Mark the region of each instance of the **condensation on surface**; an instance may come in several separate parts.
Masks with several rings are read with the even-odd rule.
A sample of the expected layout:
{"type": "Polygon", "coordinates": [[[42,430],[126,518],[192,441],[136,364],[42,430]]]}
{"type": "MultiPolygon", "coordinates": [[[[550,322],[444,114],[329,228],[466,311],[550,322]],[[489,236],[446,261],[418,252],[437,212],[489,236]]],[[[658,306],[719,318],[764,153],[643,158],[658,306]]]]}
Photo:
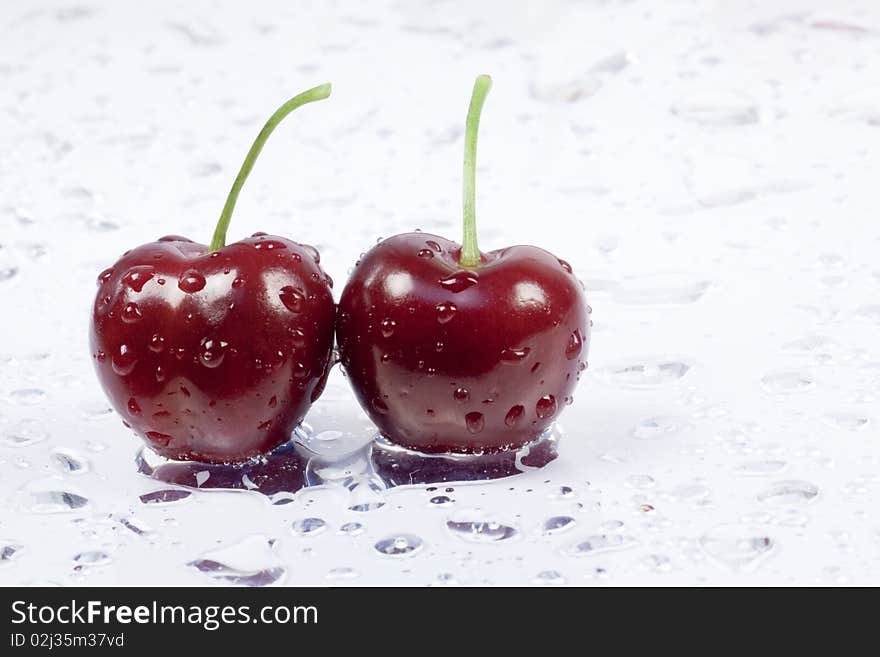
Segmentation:
{"type": "Polygon", "coordinates": [[[0,6],[0,188],[0,292],[6,320],[0,354],[0,584],[410,584],[420,585],[805,584],[880,583],[878,501],[880,229],[876,214],[880,122],[880,8],[866,0],[712,4],[672,3],[417,3],[365,2],[338,8],[269,2],[258,15],[233,2],[124,4],[85,1],[0,6]],[[415,228],[459,239],[462,124],[474,77],[490,72],[495,85],[483,111],[478,172],[480,245],[486,249],[533,242],[565,260],[586,286],[594,312],[588,369],[559,421],[558,457],[523,455],[516,475],[487,481],[425,480],[411,461],[389,458],[384,474],[351,450],[375,433],[337,369],[309,417],[309,449],[323,457],[297,474],[306,488],[258,493],[262,480],[239,478],[239,491],[212,490],[210,469],[194,469],[190,481],[162,481],[137,473],[138,442],[109,408],[92,371],[86,328],[97,276],[127,249],[170,233],[207,242],[241,159],[266,117],[287,97],[327,80],[335,84],[331,100],[300,110],[277,129],[244,189],[230,228],[230,241],[261,230],[315,245],[338,293],[359,255],[384,237],[415,228]]]}

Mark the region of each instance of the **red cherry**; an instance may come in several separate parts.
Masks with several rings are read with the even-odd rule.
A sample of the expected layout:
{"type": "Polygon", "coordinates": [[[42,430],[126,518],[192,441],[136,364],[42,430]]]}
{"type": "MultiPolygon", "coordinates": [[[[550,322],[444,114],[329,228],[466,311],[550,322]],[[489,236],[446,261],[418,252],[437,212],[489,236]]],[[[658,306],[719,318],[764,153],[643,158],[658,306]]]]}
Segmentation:
{"type": "Polygon", "coordinates": [[[465,246],[437,236],[417,232],[398,235],[381,242],[362,257],[342,293],[337,322],[337,338],[341,360],[360,403],[385,437],[405,447],[426,452],[480,453],[516,449],[533,440],[554,422],[571,397],[586,362],[590,331],[589,309],[583,289],[567,263],[535,246],[515,246],[483,254],[477,249],[474,216],[474,160],[479,112],[491,81],[483,77],[477,79],[467,124],[465,167],[465,246]]]}
{"type": "Polygon", "coordinates": [[[225,234],[237,196],[265,140],[280,120],[299,105],[329,96],[329,85],[323,85],[289,100],[272,116],[250,151],[230,193],[210,247],[174,235],[132,249],[99,276],[90,329],[91,350],[100,383],[117,412],[157,453],[171,459],[237,463],[268,452],[286,441],[322,391],[330,368],[335,311],[329,282],[312,247],[261,233],[224,247],[225,234]]]}

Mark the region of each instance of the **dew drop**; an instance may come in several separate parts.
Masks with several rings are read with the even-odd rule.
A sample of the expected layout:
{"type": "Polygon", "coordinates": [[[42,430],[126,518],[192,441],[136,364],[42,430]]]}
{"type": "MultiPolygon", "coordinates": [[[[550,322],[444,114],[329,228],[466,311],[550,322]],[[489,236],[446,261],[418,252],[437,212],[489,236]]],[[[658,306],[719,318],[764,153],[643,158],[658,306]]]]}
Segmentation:
{"type": "Polygon", "coordinates": [[[134,323],[143,318],[140,310],[136,303],[132,302],[128,302],[124,307],[121,313],[122,320],[127,323],[134,323]]]}
{"type": "Polygon", "coordinates": [[[511,539],[518,534],[516,528],[511,525],[492,520],[471,519],[466,515],[459,514],[446,522],[446,527],[453,535],[462,540],[475,543],[493,543],[511,539]]]}
{"type": "Polygon", "coordinates": [[[658,416],[642,420],[632,431],[632,437],[639,440],[651,440],[674,435],[679,433],[688,426],[687,422],[679,418],[664,416],[658,416]]]}
{"type": "Polygon", "coordinates": [[[555,397],[552,395],[545,395],[539,399],[536,405],[536,413],[539,418],[544,419],[552,417],[557,412],[557,403],[555,397]]]}
{"type": "Polygon", "coordinates": [[[689,364],[679,361],[652,359],[645,362],[631,363],[609,366],[600,371],[601,378],[613,385],[630,388],[652,388],[675,382],[685,376],[692,369],[689,364]]]}
{"type": "Polygon", "coordinates": [[[286,249],[288,247],[282,242],[277,240],[261,239],[254,244],[254,249],[261,251],[266,250],[265,251],[286,249]]]}
{"type": "Polygon", "coordinates": [[[459,293],[477,284],[479,280],[477,272],[468,270],[461,270],[439,281],[440,285],[452,293],[459,293]]]}
{"type": "Polygon", "coordinates": [[[173,439],[171,435],[155,431],[147,431],[145,434],[148,439],[153,443],[161,447],[166,447],[170,444],[173,439]]]}
{"type": "Polygon", "coordinates": [[[533,582],[539,585],[550,586],[554,585],[557,586],[565,584],[565,579],[557,570],[545,570],[540,572],[534,577],[533,582]]]}
{"type": "Polygon", "coordinates": [[[374,549],[382,555],[393,557],[401,557],[414,555],[423,548],[424,543],[420,537],[410,534],[400,534],[382,539],[375,543],[374,549]]]}
{"type": "Polygon", "coordinates": [[[204,553],[199,559],[189,562],[188,566],[222,584],[255,587],[268,586],[282,581],[286,574],[286,570],[275,554],[275,539],[268,539],[264,536],[254,534],[234,544],[204,553]]]}
{"type": "Polygon", "coordinates": [[[569,337],[565,351],[566,360],[573,360],[581,354],[583,343],[580,332],[577,328],[569,337]]]}
{"type": "Polygon", "coordinates": [[[524,414],[524,407],[521,405],[515,405],[508,411],[505,417],[505,424],[509,427],[513,427],[523,418],[524,414]]]}
{"type": "Polygon", "coordinates": [[[183,273],[180,277],[178,283],[178,288],[187,293],[194,293],[203,289],[206,284],[206,280],[204,276],[197,271],[191,269],[183,273]]]}
{"type": "Polygon", "coordinates": [[[757,501],[775,506],[804,506],[814,501],[819,493],[818,487],[810,482],[798,480],[787,480],[778,482],[758,494],[757,501]]]}
{"type": "Polygon", "coordinates": [[[796,370],[777,370],[764,375],[761,380],[762,388],[767,392],[773,394],[791,394],[808,391],[815,385],[812,376],[808,373],[796,370]]]}
{"type": "Polygon", "coordinates": [[[128,399],[127,405],[129,412],[133,415],[141,415],[142,411],[137,401],[134,397],[128,399]]]}
{"type": "Polygon", "coordinates": [[[631,536],[623,534],[602,534],[591,536],[571,546],[566,552],[568,555],[578,557],[587,556],[628,549],[634,547],[639,544],[637,540],[631,536]]]}
{"type": "Polygon", "coordinates": [[[139,499],[142,504],[159,505],[170,504],[190,498],[193,495],[191,491],[180,489],[162,489],[140,495],[139,499]]]}
{"type": "Polygon", "coordinates": [[[201,343],[201,347],[199,355],[199,359],[202,365],[212,369],[220,366],[224,359],[228,343],[218,339],[204,338],[201,343]]]}
{"type": "Polygon", "coordinates": [[[9,428],[4,430],[0,437],[0,445],[17,448],[30,446],[48,439],[49,435],[46,431],[42,429],[36,421],[30,420],[23,420],[9,428]]]}
{"type": "Polygon", "coordinates": [[[364,533],[364,528],[362,524],[358,522],[347,522],[340,527],[339,532],[341,534],[351,536],[356,536],[364,533]]]}
{"type": "Polygon", "coordinates": [[[470,398],[470,393],[468,389],[464,387],[459,387],[454,391],[453,396],[455,400],[461,402],[467,402],[470,398]]]}
{"type": "Polygon", "coordinates": [[[286,308],[292,312],[299,313],[304,310],[306,302],[306,296],[302,291],[290,286],[284,286],[280,292],[279,297],[286,308]]]}
{"type": "Polygon", "coordinates": [[[134,370],[138,360],[137,356],[131,348],[127,345],[123,344],[116,351],[113,355],[111,361],[111,365],[114,372],[120,376],[126,376],[134,370]]]}
{"type": "Polygon", "coordinates": [[[782,473],[787,467],[787,462],[782,460],[761,460],[742,464],[736,467],[735,471],[739,474],[749,476],[757,476],[776,475],[782,473]]]}
{"type": "Polygon", "coordinates": [[[530,348],[526,347],[512,347],[503,349],[501,353],[501,359],[506,362],[513,363],[519,362],[525,359],[530,352],[530,348]]]}
{"type": "Polygon", "coordinates": [[[99,567],[109,564],[112,560],[112,556],[103,551],[97,550],[91,550],[78,553],[74,556],[73,561],[79,567],[99,567]]]}
{"type": "Polygon", "coordinates": [[[108,268],[100,273],[97,279],[97,283],[100,287],[100,285],[107,282],[112,276],[114,272],[113,268],[108,268]]]}
{"type": "Polygon", "coordinates": [[[541,528],[542,535],[553,535],[562,533],[573,529],[576,523],[575,517],[567,516],[554,516],[544,521],[541,528]]]}
{"type": "Polygon", "coordinates": [[[437,305],[436,307],[438,323],[442,324],[446,324],[453,318],[457,310],[455,304],[443,302],[437,305]]]}
{"type": "Polygon", "coordinates": [[[422,249],[418,251],[418,256],[421,258],[429,259],[434,257],[434,252],[428,249],[422,249]]]}
{"type": "Polygon", "coordinates": [[[42,389],[36,388],[21,388],[12,391],[9,395],[10,401],[18,405],[29,406],[40,404],[46,399],[46,394],[42,389]]]}
{"type": "Polygon", "coordinates": [[[479,412],[471,412],[466,414],[465,418],[467,430],[472,434],[476,434],[482,431],[484,427],[485,421],[483,414],[479,412]]]}
{"type": "Polygon", "coordinates": [[[309,517],[296,520],[292,523],[292,532],[300,536],[315,536],[325,531],[327,527],[326,521],[320,518],[314,517],[309,517]]]}
{"type": "Polygon", "coordinates": [[[396,320],[386,318],[381,322],[380,327],[380,331],[382,336],[386,338],[390,338],[394,333],[396,326],[396,320]]]}
{"type": "Polygon", "coordinates": [[[163,337],[158,334],[153,334],[148,344],[148,349],[155,353],[161,353],[164,349],[165,345],[165,341],[163,337]]]}
{"type": "Polygon", "coordinates": [[[131,268],[126,272],[122,278],[122,283],[137,293],[141,292],[145,284],[154,277],[155,273],[154,268],[148,265],[140,265],[131,268]]]}
{"type": "Polygon", "coordinates": [[[775,546],[773,539],[767,536],[763,530],[735,524],[716,526],[699,539],[700,546],[707,556],[716,564],[731,570],[747,572],[756,569],[765,558],[770,555],[775,546]]]}

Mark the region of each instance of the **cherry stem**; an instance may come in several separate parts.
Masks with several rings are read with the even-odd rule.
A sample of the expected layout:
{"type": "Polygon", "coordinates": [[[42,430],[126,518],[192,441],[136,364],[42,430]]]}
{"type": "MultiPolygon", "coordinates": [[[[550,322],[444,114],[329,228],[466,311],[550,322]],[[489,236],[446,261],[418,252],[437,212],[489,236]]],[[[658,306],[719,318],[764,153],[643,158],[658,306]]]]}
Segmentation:
{"type": "Polygon", "coordinates": [[[491,88],[492,80],[488,75],[481,75],[476,78],[466,120],[463,179],[463,235],[462,246],[459,262],[462,267],[475,268],[479,266],[481,261],[477,238],[475,211],[475,181],[477,138],[481,113],[487,95],[491,88]]]}
{"type": "Polygon", "coordinates": [[[279,107],[272,115],[265,124],[252,145],[231,188],[219,219],[210,244],[209,251],[213,252],[225,246],[227,232],[233,211],[240,192],[262,149],[271,134],[279,123],[288,115],[302,105],[328,98],[331,92],[331,85],[327,83],[308,90],[292,98],[279,107]]]}

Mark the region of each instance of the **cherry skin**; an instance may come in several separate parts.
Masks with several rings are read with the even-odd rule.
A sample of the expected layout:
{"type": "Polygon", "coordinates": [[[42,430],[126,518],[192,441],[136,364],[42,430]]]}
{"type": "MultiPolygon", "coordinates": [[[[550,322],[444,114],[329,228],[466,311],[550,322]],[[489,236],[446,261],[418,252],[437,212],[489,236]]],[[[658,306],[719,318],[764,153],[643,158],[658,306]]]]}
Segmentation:
{"type": "Polygon", "coordinates": [[[229,193],[208,247],[183,237],[169,236],[127,252],[111,267],[100,274],[90,325],[90,347],[100,383],[118,414],[160,455],[173,459],[215,463],[240,462],[267,453],[290,439],[293,430],[323,390],[331,363],[335,313],[330,278],[322,271],[315,248],[261,232],[227,247],[226,236],[237,198],[265,143],[279,123],[298,107],[330,97],[331,85],[323,84],[298,94],[281,105],[268,119],[248,152],[229,193]]]}
{"type": "Polygon", "coordinates": [[[316,249],[283,238],[260,233],[209,253],[208,247],[181,237],[167,237],[128,252],[98,277],[99,286],[91,317],[90,344],[98,377],[115,410],[158,454],[171,459],[211,462],[240,462],[268,452],[290,439],[291,433],[323,390],[330,367],[335,313],[329,277],[322,271],[316,249]]]}
{"type": "Polygon", "coordinates": [[[336,330],[340,357],[359,401],[382,434],[394,443],[423,452],[480,453],[515,449],[537,438],[572,400],[573,391],[586,362],[590,333],[589,311],[582,286],[567,263],[535,246],[515,246],[480,255],[480,267],[473,269],[460,266],[461,246],[442,237],[416,232],[394,236],[376,245],[359,261],[341,296],[336,330]]]}

